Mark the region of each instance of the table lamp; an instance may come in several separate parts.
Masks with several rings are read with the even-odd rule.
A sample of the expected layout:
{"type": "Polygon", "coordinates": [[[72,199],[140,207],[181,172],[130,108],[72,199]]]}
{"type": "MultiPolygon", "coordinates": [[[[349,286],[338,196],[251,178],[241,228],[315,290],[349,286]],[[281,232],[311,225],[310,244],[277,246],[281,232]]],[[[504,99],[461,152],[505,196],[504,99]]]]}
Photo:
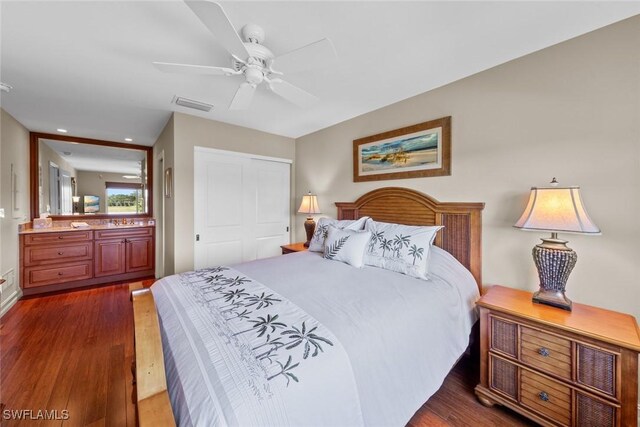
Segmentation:
{"type": "Polygon", "coordinates": [[[318,207],[317,196],[309,192],[308,194],[303,196],[301,204],[299,208],[298,213],[303,213],[307,214],[307,218],[304,224],[307,239],[303,246],[309,247],[310,241],[313,235],[315,227],[315,223],[311,215],[321,213],[318,207]]]}
{"type": "Polygon", "coordinates": [[[580,188],[575,186],[569,187],[560,187],[554,177],[549,187],[532,187],[529,200],[526,209],[514,227],[526,230],[548,231],[552,233],[550,238],[541,238],[542,242],[533,248],[533,258],[538,271],[540,283],[540,289],[533,296],[533,302],[549,305],[571,311],[572,303],[565,295],[566,282],[577,261],[577,253],[565,245],[569,242],[558,238],[558,232],[600,235],[600,230],[589,217],[580,196],[580,188]]]}
{"type": "Polygon", "coordinates": [[[78,196],[72,196],[73,208],[73,214],[78,214],[79,212],[79,205],[80,197],[78,196]]]}

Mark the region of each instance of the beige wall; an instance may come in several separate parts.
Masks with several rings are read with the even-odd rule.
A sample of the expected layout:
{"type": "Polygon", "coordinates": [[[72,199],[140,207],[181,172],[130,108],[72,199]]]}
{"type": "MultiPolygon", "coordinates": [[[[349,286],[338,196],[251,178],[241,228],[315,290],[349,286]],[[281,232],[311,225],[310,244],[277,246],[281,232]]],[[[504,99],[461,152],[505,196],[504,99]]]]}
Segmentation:
{"type": "MultiPolygon", "coordinates": [[[[193,189],[194,147],[197,146],[294,160],[295,154],[295,143],[293,139],[232,125],[174,112],[173,121],[174,151],[171,159],[165,148],[165,166],[174,165],[174,196],[171,202],[180,209],[171,209],[173,218],[167,212],[167,224],[169,228],[173,227],[173,259],[174,273],[193,269],[194,232],[193,213],[194,198],[193,189]]],[[[165,146],[169,138],[166,127],[154,149],[156,151],[165,146]]],[[[291,175],[295,175],[295,167],[292,167],[291,175]]],[[[292,196],[295,190],[292,179],[292,196]]],[[[294,199],[292,198],[291,206],[293,211],[294,199]]]]}
{"type": "MultiPolygon", "coordinates": [[[[296,184],[298,201],[308,188],[317,192],[323,214],[336,215],[334,201],[351,201],[372,189],[384,186],[409,187],[431,195],[442,201],[479,201],[487,203],[483,215],[483,282],[531,290],[537,288],[537,277],[530,250],[544,233],[525,232],[511,228],[524,208],[530,186],[547,184],[555,175],[562,185],[580,185],[588,212],[602,230],[602,236],[562,235],[578,253],[578,263],[568,282],[568,295],[575,301],[630,313],[640,319],[640,228],[637,214],[640,208],[640,17],[635,17],[467,78],[298,139],[296,149],[296,184]],[[355,183],[352,179],[352,140],[377,133],[448,115],[452,116],[452,176],[443,177],[355,183]]],[[[298,218],[297,240],[303,240],[302,218],[298,218]]]]}
{"type": "MultiPolygon", "coordinates": [[[[154,162],[154,215],[158,220],[156,227],[156,238],[164,240],[164,255],[158,252],[156,259],[158,268],[156,274],[159,278],[165,275],[170,275],[174,273],[175,257],[174,253],[175,243],[174,237],[175,235],[175,197],[167,198],[164,194],[164,170],[174,167],[174,115],[172,114],[160,135],[154,146],[153,154],[154,162]],[[162,171],[158,161],[159,156],[163,157],[162,167],[162,171]],[[164,267],[162,272],[161,261],[164,257],[164,267]],[[162,203],[164,203],[164,213],[162,209],[162,203]]],[[[161,251],[162,244],[156,243],[157,251],[161,251]]]]}
{"type": "Polygon", "coordinates": [[[50,205],[49,168],[49,163],[52,162],[58,166],[61,171],[63,170],[69,172],[71,177],[76,177],[78,172],[64,159],[56,152],[43,142],[39,142],[39,162],[42,184],[40,188],[39,200],[40,208],[39,212],[47,212],[47,206],[50,205]]]}
{"type": "Polygon", "coordinates": [[[5,218],[0,220],[0,274],[9,280],[2,287],[0,310],[2,314],[19,295],[18,224],[27,221],[30,212],[29,197],[29,131],[4,110],[0,109],[0,207],[5,208],[5,218]],[[18,192],[17,192],[19,211],[12,211],[11,172],[12,163],[18,174],[18,192]],[[13,269],[13,275],[7,274],[13,269]]]}

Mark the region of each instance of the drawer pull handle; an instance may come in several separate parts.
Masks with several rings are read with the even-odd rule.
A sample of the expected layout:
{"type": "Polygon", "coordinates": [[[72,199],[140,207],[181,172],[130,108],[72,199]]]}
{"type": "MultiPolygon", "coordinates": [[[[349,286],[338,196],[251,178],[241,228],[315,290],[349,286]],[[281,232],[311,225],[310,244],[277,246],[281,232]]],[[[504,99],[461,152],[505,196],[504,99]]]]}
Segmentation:
{"type": "Polygon", "coordinates": [[[544,357],[548,357],[550,354],[549,350],[543,347],[538,350],[538,352],[539,354],[544,357]]]}
{"type": "Polygon", "coordinates": [[[63,274],[63,272],[58,272],[58,276],[62,276],[63,274]]]}
{"type": "Polygon", "coordinates": [[[58,255],[62,255],[65,253],[62,252],[58,252],[58,255]]]}
{"type": "Polygon", "coordinates": [[[539,400],[545,401],[545,402],[549,400],[549,397],[547,393],[543,391],[539,393],[538,396],[541,399],[539,400]]]}
{"type": "Polygon", "coordinates": [[[62,236],[58,236],[58,239],[62,239],[65,237],[62,236]]]}

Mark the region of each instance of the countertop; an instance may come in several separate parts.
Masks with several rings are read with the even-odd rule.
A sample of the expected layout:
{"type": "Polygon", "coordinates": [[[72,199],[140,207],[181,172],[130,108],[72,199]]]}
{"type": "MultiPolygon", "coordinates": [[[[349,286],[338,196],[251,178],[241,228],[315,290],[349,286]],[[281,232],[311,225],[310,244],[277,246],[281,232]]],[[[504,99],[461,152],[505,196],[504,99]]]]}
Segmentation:
{"type": "Polygon", "coordinates": [[[141,223],[130,225],[129,224],[125,225],[103,224],[95,225],[90,225],[87,227],[75,228],[68,226],[56,226],[48,228],[43,228],[39,229],[29,228],[19,231],[19,234],[32,234],[41,233],[64,232],[82,231],[91,230],[103,230],[126,229],[149,227],[155,227],[155,224],[151,225],[146,222],[141,222],[141,223]]]}

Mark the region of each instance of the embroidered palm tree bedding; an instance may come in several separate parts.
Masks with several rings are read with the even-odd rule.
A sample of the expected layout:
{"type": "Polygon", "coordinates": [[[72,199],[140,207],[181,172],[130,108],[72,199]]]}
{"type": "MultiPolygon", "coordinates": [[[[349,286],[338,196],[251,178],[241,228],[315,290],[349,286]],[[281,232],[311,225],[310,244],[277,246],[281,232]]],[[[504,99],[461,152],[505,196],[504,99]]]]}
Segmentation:
{"type": "Polygon", "coordinates": [[[370,266],[359,268],[326,259],[319,253],[303,252],[226,267],[216,267],[163,278],[152,286],[160,320],[169,393],[177,423],[182,426],[359,426],[402,426],[437,389],[467,346],[471,328],[477,319],[475,302],[479,296],[476,284],[470,273],[447,252],[433,246],[431,255],[429,281],[370,266]]]}

